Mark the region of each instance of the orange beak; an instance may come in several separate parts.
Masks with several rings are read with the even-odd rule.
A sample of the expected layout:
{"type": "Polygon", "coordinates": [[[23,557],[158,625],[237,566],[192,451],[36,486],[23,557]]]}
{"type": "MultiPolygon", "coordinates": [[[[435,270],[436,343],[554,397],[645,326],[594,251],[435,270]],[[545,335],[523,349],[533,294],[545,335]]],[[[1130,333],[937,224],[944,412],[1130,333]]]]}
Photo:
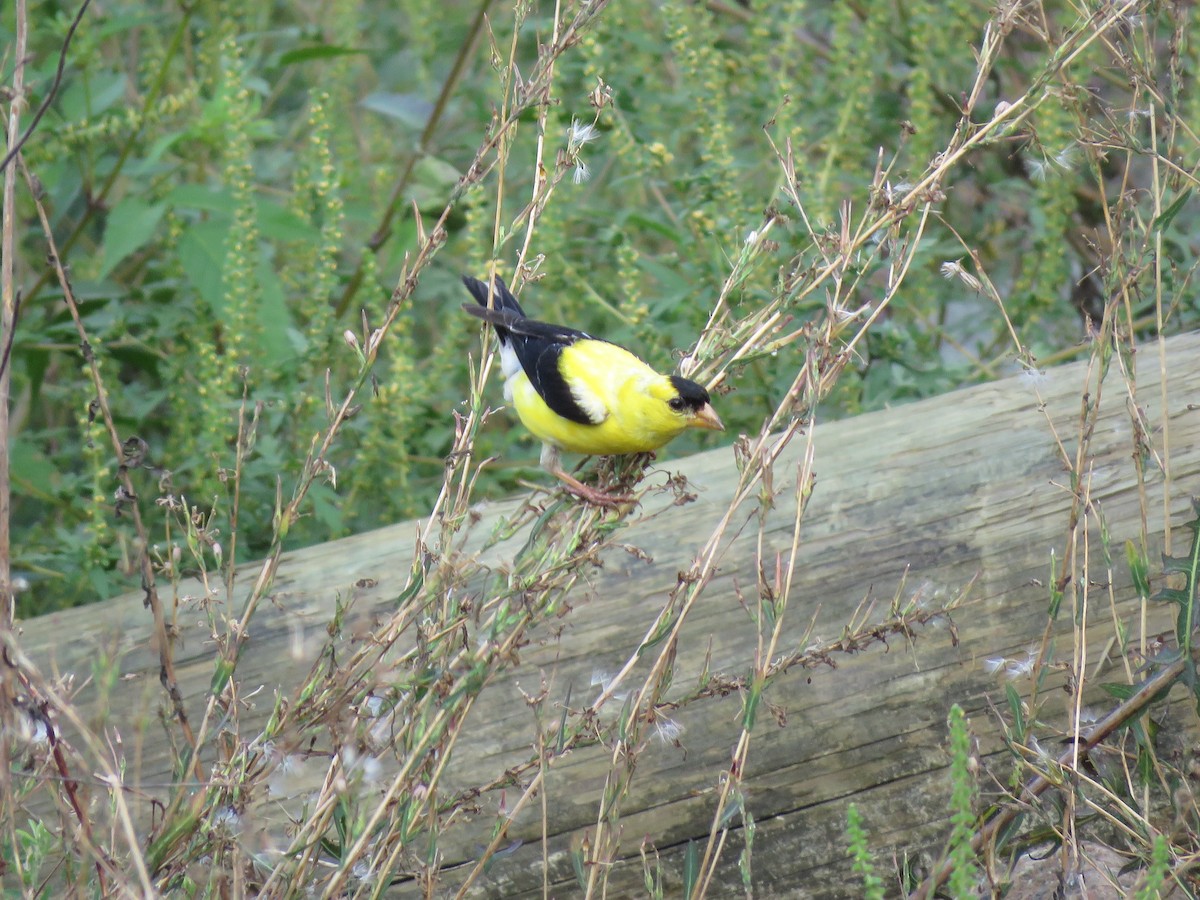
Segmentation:
{"type": "Polygon", "coordinates": [[[726,429],[711,404],[704,404],[695,414],[689,424],[692,427],[709,430],[719,431],[723,431],[726,429]]]}

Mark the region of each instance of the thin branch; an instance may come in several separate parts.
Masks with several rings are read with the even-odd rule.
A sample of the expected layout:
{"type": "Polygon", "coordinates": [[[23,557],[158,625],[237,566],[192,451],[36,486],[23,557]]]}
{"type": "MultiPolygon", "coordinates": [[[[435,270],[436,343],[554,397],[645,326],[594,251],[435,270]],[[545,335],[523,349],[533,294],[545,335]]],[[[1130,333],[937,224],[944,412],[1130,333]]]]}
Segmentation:
{"type": "MultiPolygon", "coordinates": [[[[174,641],[167,625],[149,552],[151,545],[142,517],[137,493],[125,457],[124,443],[115,425],[103,380],[68,276],[59,253],[45,208],[36,191],[34,180],[21,157],[17,156],[20,167],[32,194],[39,219],[49,250],[49,259],[58,280],[81,343],[81,349],[92,381],[95,411],[101,416],[116,458],[124,503],[130,511],[139,542],[138,559],[145,605],[152,613],[160,664],[160,680],[170,699],[173,712],[190,746],[195,750],[196,740],[186,713],[173,662],[174,641]]],[[[191,762],[199,778],[199,758],[193,753],[191,762]]]]}
{"type": "MultiPolygon", "coordinates": [[[[0,369],[0,640],[7,642],[14,637],[15,600],[12,588],[11,569],[11,509],[9,409],[11,379],[8,366],[0,369]]],[[[11,345],[17,316],[14,280],[15,216],[15,172],[7,167],[4,171],[0,240],[0,330],[6,347],[11,345]]],[[[28,24],[26,0],[17,0],[15,6],[16,54],[12,93],[6,133],[9,145],[16,145],[24,100],[24,77],[28,24]]],[[[0,793],[10,846],[17,847],[15,806],[12,779],[11,740],[0,738],[0,793]]],[[[0,679],[0,732],[7,736],[14,733],[16,687],[6,647],[0,679]]]]}
{"type": "Polygon", "coordinates": [[[378,225],[372,234],[336,306],[335,319],[343,316],[361,285],[364,274],[366,253],[376,254],[391,234],[391,224],[404,199],[404,195],[417,164],[425,156],[451,97],[460,80],[493,0],[481,0],[449,73],[444,82],[416,146],[408,156],[405,167],[395,182],[386,207],[378,225]]]}
{"type": "MultiPolygon", "coordinates": [[[[84,0],[67,31],[60,52],[55,74],[47,93],[26,130],[18,140],[14,141],[11,131],[7,134],[9,150],[0,163],[0,171],[7,171],[9,165],[32,135],[54,99],[61,84],[69,47],[82,18],[90,4],[91,0],[84,0]]],[[[18,34],[17,67],[14,76],[14,94],[23,99],[23,75],[25,51],[24,42],[20,34],[18,34]]]]}

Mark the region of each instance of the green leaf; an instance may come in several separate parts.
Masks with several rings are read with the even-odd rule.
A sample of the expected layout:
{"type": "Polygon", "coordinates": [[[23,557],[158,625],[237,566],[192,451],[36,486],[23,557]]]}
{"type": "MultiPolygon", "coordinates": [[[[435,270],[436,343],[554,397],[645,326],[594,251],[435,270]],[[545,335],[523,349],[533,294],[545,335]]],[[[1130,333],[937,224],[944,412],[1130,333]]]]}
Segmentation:
{"type": "Polygon", "coordinates": [[[652,649],[664,640],[670,633],[672,629],[674,621],[674,617],[667,617],[661,621],[656,629],[639,647],[637,651],[639,658],[645,653],[652,649]]]}
{"type": "Polygon", "coordinates": [[[631,213],[624,218],[629,225],[655,232],[671,241],[679,241],[683,239],[679,228],[638,213],[631,213]]]}
{"type": "Polygon", "coordinates": [[[1188,187],[1182,191],[1178,197],[1154,220],[1154,228],[1158,230],[1165,230],[1182,209],[1192,193],[1192,188],[1188,187]]]}
{"type": "Polygon", "coordinates": [[[996,847],[1004,848],[1014,838],[1021,832],[1021,826],[1025,824],[1026,818],[1026,813],[1017,813],[1012,820],[997,832],[995,840],[996,847]]]}
{"type": "Polygon", "coordinates": [[[1137,783],[1145,787],[1154,783],[1154,758],[1152,752],[1145,746],[1139,742],[1136,764],[1137,783]]]}
{"type": "Polygon", "coordinates": [[[744,808],[744,801],[735,801],[726,806],[721,815],[717,825],[718,829],[723,830],[729,827],[736,821],[740,813],[744,808]]]}
{"type": "Polygon", "coordinates": [[[743,727],[746,732],[752,731],[754,726],[757,712],[757,708],[761,699],[763,687],[762,681],[758,678],[755,678],[751,685],[744,704],[743,721],[743,727]]]}
{"type": "Polygon", "coordinates": [[[278,64],[284,66],[305,62],[354,55],[365,55],[365,51],[355,48],[321,44],[300,48],[286,52],[279,57],[278,64]]]}
{"type": "Polygon", "coordinates": [[[1102,683],[1100,686],[1102,690],[1118,700],[1127,700],[1135,694],[1137,690],[1137,686],[1121,683],[1102,683]]]}
{"type": "Polygon", "coordinates": [[[277,365],[294,359],[303,352],[305,341],[303,335],[296,330],[287,304],[283,287],[269,259],[265,255],[260,255],[258,267],[259,293],[256,310],[260,326],[260,347],[263,355],[258,364],[277,365]]]}
{"type": "Polygon", "coordinates": [[[1056,619],[1065,595],[1059,585],[1059,581],[1057,573],[1058,564],[1057,557],[1052,556],[1051,561],[1051,568],[1049,580],[1050,599],[1048,607],[1048,615],[1051,620],[1056,619]]]}
{"type": "Polygon", "coordinates": [[[89,78],[75,80],[61,94],[56,103],[57,110],[67,122],[85,121],[100,115],[111,108],[127,94],[127,79],[124,72],[114,71],[92,73],[89,78]]]}
{"type": "Polygon", "coordinates": [[[15,485],[21,493],[47,500],[54,500],[54,485],[58,475],[58,470],[50,461],[42,450],[29,441],[19,437],[10,440],[10,456],[11,476],[15,485]]]}
{"type": "Polygon", "coordinates": [[[360,103],[365,108],[397,120],[416,130],[424,128],[433,108],[432,104],[415,94],[407,93],[376,92],[367,96],[360,103]]]}
{"type": "Polygon", "coordinates": [[[1150,596],[1149,570],[1148,561],[1144,554],[1140,553],[1133,541],[1129,540],[1125,544],[1127,562],[1134,586],[1140,598],[1146,598],[1150,596]]]}
{"type": "MultiPolygon", "coordinates": [[[[315,242],[319,236],[319,230],[292,211],[274,202],[260,199],[256,202],[256,220],[262,236],[279,241],[300,242],[315,242]]],[[[237,208],[237,201],[227,189],[216,190],[200,184],[183,184],[171,191],[165,199],[173,208],[207,211],[231,217],[237,208]]]]}
{"type": "Polygon", "coordinates": [[[570,856],[573,870],[578,884],[581,889],[586,889],[588,882],[588,876],[585,866],[584,851],[578,847],[573,847],[570,851],[570,856]]]}
{"type": "Polygon", "coordinates": [[[1022,702],[1020,695],[1012,684],[1005,684],[1005,691],[1013,722],[1014,736],[1018,742],[1024,742],[1026,735],[1026,727],[1022,702]]]}
{"type": "Polygon", "coordinates": [[[233,661],[225,659],[219,659],[214,668],[214,672],[210,684],[210,691],[213,696],[219,696],[232,677],[235,665],[233,661]]]}
{"type": "Polygon", "coordinates": [[[341,533],[345,527],[344,510],[339,498],[329,485],[323,484],[316,484],[311,491],[311,497],[313,508],[313,513],[319,522],[332,533],[341,533]]]}
{"type": "MultiPolygon", "coordinates": [[[[665,296],[676,297],[670,303],[677,303],[677,297],[690,296],[695,288],[689,283],[686,276],[681,274],[677,268],[659,262],[646,255],[641,255],[637,261],[638,267],[655,278],[660,284],[660,293],[665,296]]],[[[662,301],[667,304],[668,299],[662,301]]]]}
{"type": "Polygon", "coordinates": [[[1158,602],[1166,602],[1178,604],[1182,606],[1186,603],[1188,596],[1186,592],[1182,590],[1170,588],[1162,588],[1149,599],[1158,602]]]}
{"type": "Polygon", "coordinates": [[[124,199],[111,210],[107,218],[103,243],[103,260],[98,277],[104,278],[122,261],[146,244],[154,234],[167,208],[165,203],[149,205],[139,198],[130,196],[124,199]]]}
{"type": "Polygon", "coordinates": [[[225,257],[225,239],[229,226],[228,220],[216,220],[200,223],[188,228],[179,240],[176,252],[183,271],[198,293],[218,318],[223,318],[224,296],[222,288],[222,269],[225,257]]]}
{"type": "Polygon", "coordinates": [[[148,177],[157,172],[166,171],[165,166],[161,161],[164,154],[185,135],[181,130],[167,133],[156,139],[138,160],[133,160],[128,164],[127,169],[131,177],[148,177]]]}
{"type": "Polygon", "coordinates": [[[461,174],[453,165],[436,157],[426,156],[420,159],[414,167],[413,179],[409,189],[409,198],[416,201],[421,210],[441,209],[446,196],[458,182],[461,174]]]}
{"type": "Polygon", "coordinates": [[[237,201],[227,189],[215,190],[209,186],[193,183],[186,183],[178,186],[169,192],[165,199],[173,207],[225,213],[231,216],[237,205],[237,201]]]}
{"type": "Polygon", "coordinates": [[[319,230],[295,213],[278,204],[260,200],[257,205],[257,219],[260,232],[263,237],[281,241],[304,242],[315,242],[319,237],[319,230]]]}
{"type": "Polygon", "coordinates": [[[1162,554],[1162,561],[1164,572],[1170,574],[1185,574],[1189,572],[1190,564],[1190,560],[1186,557],[1175,557],[1162,554]]]}
{"type": "Polygon", "coordinates": [[[699,855],[698,846],[694,840],[689,839],[685,852],[683,864],[683,898],[691,898],[696,887],[699,874],[699,855]]]}

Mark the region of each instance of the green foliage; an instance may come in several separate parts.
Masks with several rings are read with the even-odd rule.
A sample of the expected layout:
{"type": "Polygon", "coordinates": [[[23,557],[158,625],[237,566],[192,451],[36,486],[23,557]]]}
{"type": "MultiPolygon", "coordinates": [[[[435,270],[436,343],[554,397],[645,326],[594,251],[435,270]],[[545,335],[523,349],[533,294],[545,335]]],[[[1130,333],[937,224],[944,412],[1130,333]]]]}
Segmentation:
{"type": "MultiPolygon", "coordinates": [[[[1186,656],[1190,656],[1196,628],[1197,613],[1196,606],[1200,599],[1200,499],[1193,498],[1193,511],[1197,515],[1184,526],[1192,533],[1187,556],[1175,556],[1163,555],[1163,569],[1165,573],[1184,577],[1182,587],[1163,587],[1152,599],[1175,604],[1178,608],[1176,620],[1176,637],[1179,647],[1186,656]]],[[[1200,698],[1200,685],[1196,685],[1197,698],[1200,698]]]]}
{"type": "Polygon", "coordinates": [[[947,853],[950,870],[948,885],[950,895],[956,898],[973,896],[975,892],[977,873],[974,851],[970,848],[976,821],[974,806],[977,789],[973,775],[971,739],[965,715],[961,707],[954,703],[948,719],[951,787],[950,809],[951,830],[947,853]]]}
{"type": "Polygon", "coordinates": [[[684,854],[682,878],[682,897],[689,898],[694,897],[694,890],[698,881],[700,860],[699,845],[693,840],[689,839],[684,854]]]}
{"type": "Polygon", "coordinates": [[[738,864],[739,872],[742,878],[743,888],[747,896],[753,896],[752,859],[754,839],[757,832],[757,825],[751,813],[745,809],[744,798],[738,797],[738,807],[742,817],[743,823],[742,833],[744,841],[744,847],[739,855],[738,864]]]}
{"type": "Polygon", "coordinates": [[[947,143],[953,128],[955,108],[962,93],[968,90],[973,75],[971,61],[961,51],[973,41],[972,22],[976,18],[969,3],[964,0],[935,4],[932,0],[916,0],[907,6],[907,34],[911,45],[908,54],[911,73],[907,94],[909,103],[908,111],[913,130],[909,148],[915,171],[923,164],[929,164],[947,143]]]}
{"type": "Polygon", "coordinates": [[[1151,846],[1151,855],[1149,863],[1141,884],[1135,896],[1137,900],[1156,900],[1163,895],[1170,869],[1170,847],[1167,839],[1162,833],[1154,836],[1151,846]]]}
{"type": "MultiPolygon", "coordinates": [[[[324,397],[357,380],[360,357],[342,335],[368,342],[417,230],[409,207],[441,208],[488,124],[496,89],[490,44],[463,48],[474,7],[455,3],[441,16],[416,1],[385,8],[352,1],[225,14],[209,4],[166,7],[130,1],[90,9],[77,34],[61,88],[24,155],[38,181],[104,377],[119,432],[148,442],[146,466],[133,474],[139,494],[232,509],[229,476],[242,397],[258,421],[237,498],[241,559],[266,552],[278,478],[289,485],[328,415],[324,397]],[[448,82],[458,53],[468,54],[460,80],[448,82]]],[[[919,178],[955,132],[976,65],[967,45],[982,33],[989,9],[971,4],[817,4],[789,0],[769,12],[679,3],[613,3],[561,61],[544,134],[551,161],[574,123],[596,123],[596,136],[577,147],[579,182],[564,180],[531,238],[531,257],[545,255],[526,300],[531,311],[627,342],[662,369],[693,344],[739,246],[771,205],[791,216],[786,242],[836,234],[846,202],[853,214],[870,204],[874,168],[882,162],[893,186],[919,178]],[[804,214],[786,203],[772,144],[793,157],[804,214]]],[[[1080,329],[1071,284],[1097,267],[1093,243],[1067,238],[1097,221],[1096,186],[1112,174],[1085,142],[1096,100],[1060,71],[1022,132],[978,151],[940,205],[915,254],[908,289],[863,343],[828,404],[832,415],[918,398],[996,374],[1012,344],[992,301],[938,276],[938,267],[971,249],[1006,296],[1018,337],[1039,353],[1068,352],[1080,329]]],[[[13,351],[15,564],[33,575],[22,615],[82,602],[137,585],[125,551],[135,540],[113,505],[115,469],[80,416],[93,395],[77,364],[78,339],[54,281],[40,265],[46,241],[30,227],[18,233],[22,316],[13,351]]],[[[308,513],[286,526],[292,548],[427,510],[436,493],[466,387],[467,357],[479,358],[479,331],[459,315],[459,272],[483,270],[495,220],[495,192],[471,188],[448,223],[447,246],[382,350],[367,403],[326,459],[329,476],[308,513]]],[[[729,382],[738,396],[718,403],[732,432],[753,431],[786,388],[792,368],[766,356],[738,363],[729,382]]],[[[536,455],[520,428],[498,415],[479,436],[478,451],[497,458],[479,487],[508,492],[536,455]]],[[[1193,266],[1194,203],[1181,183],[1157,221],[1173,271],[1193,266]]],[[[769,247],[734,287],[728,302],[744,312],[785,285],[784,247],[769,247]]],[[[28,75],[37,101],[49,85],[68,20],[61,14],[35,18],[28,75]]],[[[509,212],[528,202],[535,135],[526,128],[508,150],[516,165],[500,198],[509,212]]],[[[1018,36],[995,66],[997,84],[1016,85],[1038,75],[1038,37],[1018,36]]],[[[1180,31],[1172,88],[1188,104],[1196,41],[1165,7],[1148,28],[1180,31]]],[[[1200,320],[1180,273],[1170,326],[1184,330],[1200,320]]],[[[827,298],[813,293],[786,311],[801,323],[822,311],[827,298]]],[[[499,259],[509,266],[526,236],[521,228],[500,236],[499,259]]],[[[721,439],[689,434],[671,448],[682,455],[721,439]]],[[[1146,145],[1147,123],[1125,117],[1130,144],[1146,145]]],[[[871,284],[881,270],[866,263],[843,277],[871,284]]],[[[492,23],[497,48],[507,46],[510,21],[492,23]]],[[[1059,30],[1074,24],[1073,11],[1055,8],[1059,30]]],[[[19,198],[22,222],[33,221],[28,196],[19,198]]],[[[528,22],[541,28],[548,11],[533,9],[528,22]]],[[[1146,210],[1128,205],[1119,212],[1132,221],[1146,210]]],[[[11,12],[0,25],[11,41],[11,12]]]]}
{"type": "Polygon", "coordinates": [[[862,824],[861,815],[855,803],[850,803],[847,810],[846,836],[852,860],[852,871],[862,882],[862,896],[867,900],[882,900],[884,893],[882,880],[875,874],[870,852],[867,834],[862,824]]]}

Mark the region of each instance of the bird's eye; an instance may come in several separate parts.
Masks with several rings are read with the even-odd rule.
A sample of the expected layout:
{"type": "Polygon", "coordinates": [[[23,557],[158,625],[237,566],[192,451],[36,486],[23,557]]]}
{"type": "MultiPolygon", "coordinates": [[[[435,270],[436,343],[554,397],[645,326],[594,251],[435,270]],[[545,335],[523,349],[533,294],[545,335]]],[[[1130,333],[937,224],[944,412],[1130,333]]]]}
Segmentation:
{"type": "Polygon", "coordinates": [[[673,411],[679,412],[683,410],[685,406],[685,402],[682,397],[677,396],[668,401],[669,406],[673,411]]]}

